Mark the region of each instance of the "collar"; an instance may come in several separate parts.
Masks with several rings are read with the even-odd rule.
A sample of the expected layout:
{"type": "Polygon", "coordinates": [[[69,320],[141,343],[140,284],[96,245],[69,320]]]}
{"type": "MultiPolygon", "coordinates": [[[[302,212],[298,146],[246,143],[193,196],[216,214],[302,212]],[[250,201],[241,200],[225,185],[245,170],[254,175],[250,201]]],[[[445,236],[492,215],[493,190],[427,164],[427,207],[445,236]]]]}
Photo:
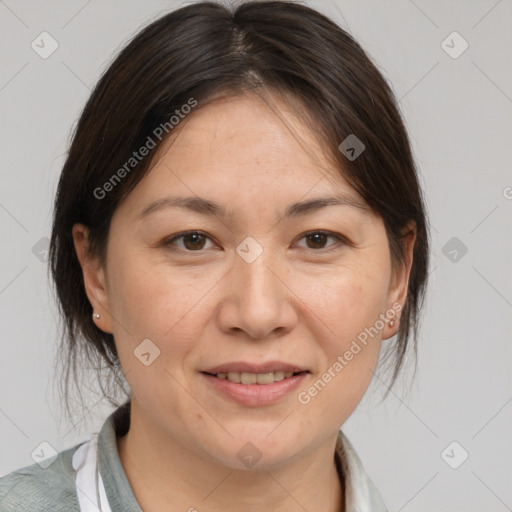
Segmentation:
{"type": "Polygon", "coordinates": [[[379,492],[367,474],[362,463],[353,446],[343,432],[339,429],[336,443],[335,458],[339,474],[341,469],[341,480],[344,485],[345,499],[345,512],[387,512],[387,509],[379,492]]]}
{"type": "MultiPolygon", "coordinates": [[[[108,500],[112,510],[124,510],[132,512],[142,512],[132,490],[119,457],[116,438],[124,435],[128,432],[130,421],[130,402],[128,401],[111,413],[104,423],[98,437],[98,458],[99,470],[103,480],[108,500]]],[[[336,443],[335,458],[336,465],[344,491],[345,499],[345,512],[387,512],[387,509],[378,491],[366,473],[364,467],[353,446],[343,432],[339,430],[336,443]]]]}

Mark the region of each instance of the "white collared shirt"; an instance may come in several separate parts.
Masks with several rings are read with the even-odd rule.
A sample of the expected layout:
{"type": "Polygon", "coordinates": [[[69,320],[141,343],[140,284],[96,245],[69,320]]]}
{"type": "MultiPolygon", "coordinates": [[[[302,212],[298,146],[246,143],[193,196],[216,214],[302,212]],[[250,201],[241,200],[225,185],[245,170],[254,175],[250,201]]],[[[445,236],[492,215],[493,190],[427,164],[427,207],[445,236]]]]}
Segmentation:
{"type": "MultiPolygon", "coordinates": [[[[19,512],[31,510],[58,512],[143,512],[136,499],[120,460],[117,445],[117,438],[125,434],[129,427],[129,401],[111,413],[104,423],[99,433],[93,435],[86,441],[60,452],[54,462],[48,467],[42,467],[36,463],[13,472],[0,479],[0,512],[19,512]]],[[[362,463],[350,442],[340,429],[338,435],[335,452],[337,468],[341,468],[345,492],[345,512],[388,512],[378,491],[366,473],[362,463]]]]}

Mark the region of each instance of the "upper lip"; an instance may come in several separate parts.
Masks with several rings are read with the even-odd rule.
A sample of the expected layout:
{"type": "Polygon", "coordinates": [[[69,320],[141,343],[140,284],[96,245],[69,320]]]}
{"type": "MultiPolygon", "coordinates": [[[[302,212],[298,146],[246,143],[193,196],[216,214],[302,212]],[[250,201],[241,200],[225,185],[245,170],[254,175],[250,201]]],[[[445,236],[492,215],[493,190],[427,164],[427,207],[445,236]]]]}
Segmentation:
{"type": "Polygon", "coordinates": [[[249,363],[249,362],[238,361],[236,362],[229,362],[200,371],[213,374],[234,372],[262,374],[279,371],[288,372],[299,372],[308,371],[307,369],[295,364],[292,364],[279,361],[270,361],[260,364],[249,363]]]}

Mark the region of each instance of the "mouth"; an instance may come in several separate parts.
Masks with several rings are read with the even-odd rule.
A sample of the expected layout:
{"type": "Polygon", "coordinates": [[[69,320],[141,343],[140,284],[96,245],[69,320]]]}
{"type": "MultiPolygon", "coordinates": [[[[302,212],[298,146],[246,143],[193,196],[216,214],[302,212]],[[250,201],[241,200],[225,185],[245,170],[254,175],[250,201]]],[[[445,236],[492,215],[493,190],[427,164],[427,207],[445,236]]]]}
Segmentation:
{"type": "Polygon", "coordinates": [[[199,373],[203,376],[203,381],[214,394],[244,406],[251,407],[267,406],[290,397],[295,390],[311,375],[311,371],[305,367],[297,364],[280,361],[268,361],[264,363],[254,363],[246,361],[231,361],[220,365],[202,369],[199,373]]]}
{"type": "Polygon", "coordinates": [[[200,372],[222,380],[227,380],[233,383],[245,385],[268,385],[288,379],[298,375],[309,373],[309,370],[289,371],[278,370],[274,371],[260,373],[242,372],[237,371],[221,372],[214,373],[210,372],[200,372]]]}

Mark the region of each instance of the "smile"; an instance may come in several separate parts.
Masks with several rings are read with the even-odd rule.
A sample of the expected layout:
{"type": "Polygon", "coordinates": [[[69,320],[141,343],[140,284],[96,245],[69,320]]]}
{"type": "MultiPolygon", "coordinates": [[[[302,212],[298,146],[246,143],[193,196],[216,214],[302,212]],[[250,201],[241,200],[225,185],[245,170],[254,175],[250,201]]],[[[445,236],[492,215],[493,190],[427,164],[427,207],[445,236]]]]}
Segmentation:
{"type": "Polygon", "coordinates": [[[240,383],[246,385],[255,384],[266,385],[281,381],[303,372],[279,371],[274,372],[257,373],[241,372],[218,373],[213,375],[220,379],[226,379],[234,383],[240,383]]]}
{"type": "Polygon", "coordinates": [[[256,407],[272,404],[289,395],[296,390],[303,380],[309,375],[309,371],[291,372],[276,371],[263,373],[232,372],[213,374],[206,372],[200,373],[204,378],[208,386],[214,393],[244,406],[256,407]]]}

